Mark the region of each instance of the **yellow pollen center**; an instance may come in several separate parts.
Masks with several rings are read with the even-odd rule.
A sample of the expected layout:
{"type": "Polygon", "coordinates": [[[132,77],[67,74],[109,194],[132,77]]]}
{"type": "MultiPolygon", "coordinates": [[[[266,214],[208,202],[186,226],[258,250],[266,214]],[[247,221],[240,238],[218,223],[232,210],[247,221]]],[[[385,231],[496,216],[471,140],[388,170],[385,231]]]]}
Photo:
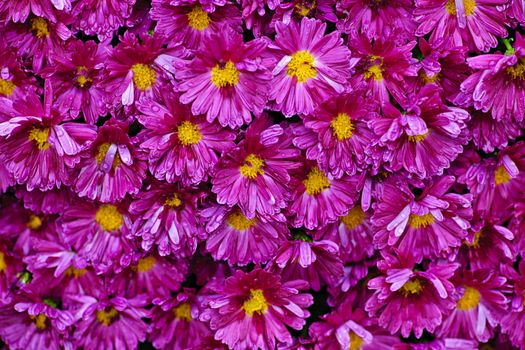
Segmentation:
{"type": "Polygon", "coordinates": [[[96,317],[99,322],[106,326],[109,326],[114,319],[114,318],[118,316],[118,311],[112,307],[108,310],[110,311],[102,310],[98,311],[96,317]]]}
{"type": "Polygon", "coordinates": [[[49,128],[44,128],[42,129],[37,127],[33,127],[30,131],[29,134],[28,139],[35,142],[38,148],[38,149],[43,151],[49,149],[50,145],[48,141],[49,135],[49,128]]]}
{"type": "MultiPolygon", "coordinates": [[[[110,147],[110,143],[105,143],[101,145],[100,144],[96,158],[97,162],[99,165],[103,162],[110,147]]],[[[113,170],[117,168],[117,167],[121,165],[121,160],[119,154],[117,153],[114,157],[112,167],[113,170]]]]}
{"type": "Polygon", "coordinates": [[[412,214],[410,215],[408,223],[410,227],[415,228],[413,229],[425,228],[434,223],[435,220],[433,215],[430,213],[423,215],[418,215],[412,214]]]}
{"type": "Polygon", "coordinates": [[[265,166],[264,160],[254,154],[250,154],[244,159],[244,164],[240,166],[240,172],[243,177],[254,180],[258,175],[263,175],[265,170],[261,169],[265,166]]]}
{"type": "Polygon", "coordinates": [[[352,331],[349,332],[350,344],[348,350],[360,350],[364,341],[363,339],[354,332],[352,331]]]}
{"type": "Polygon", "coordinates": [[[214,85],[220,88],[228,87],[232,87],[236,85],[239,81],[239,77],[240,73],[232,61],[227,61],[222,68],[220,64],[218,64],[212,69],[211,76],[211,80],[214,85]]]}
{"type": "Polygon", "coordinates": [[[347,215],[340,218],[340,219],[349,230],[352,230],[359,226],[363,223],[365,217],[365,213],[364,212],[361,208],[360,206],[356,206],[349,211],[347,215]]]}
{"type": "Polygon", "coordinates": [[[123,217],[122,215],[115,206],[110,204],[105,204],[107,205],[103,205],[97,210],[95,219],[96,221],[104,231],[109,232],[115,231],[121,228],[123,223],[123,217]]]}
{"type": "Polygon", "coordinates": [[[365,71],[364,76],[365,79],[369,79],[372,78],[377,81],[381,81],[383,79],[382,74],[382,68],[378,65],[374,65],[376,64],[369,66],[367,70],[365,71]]]}
{"type": "Polygon", "coordinates": [[[469,310],[477,306],[479,303],[481,295],[479,291],[477,289],[469,287],[466,287],[465,290],[464,294],[460,300],[458,301],[457,306],[458,309],[464,311],[469,310]]]}
{"type": "Polygon", "coordinates": [[[250,298],[244,302],[242,308],[248,316],[252,317],[254,313],[258,313],[260,315],[266,313],[268,308],[268,304],[262,290],[258,289],[250,289],[250,298]]]}
{"type": "MultiPolygon", "coordinates": [[[[506,72],[512,79],[525,80],[525,58],[521,57],[519,61],[515,66],[509,67],[506,70],[506,72]]],[[[1,94],[1,90],[0,88],[0,92],[1,94]]]]}
{"type": "Polygon", "coordinates": [[[503,165],[500,165],[495,172],[494,177],[495,184],[498,185],[507,183],[512,179],[510,175],[507,171],[503,165]]]}
{"type": "Polygon", "coordinates": [[[354,128],[355,128],[352,122],[350,117],[345,113],[339,113],[336,118],[332,120],[331,125],[330,125],[332,129],[334,134],[339,141],[343,141],[352,137],[354,128]]]}
{"type": "Polygon", "coordinates": [[[316,2],[314,1],[310,4],[304,4],[304,2],[299,3],[295,5],[296,13],[303,17],[304,17],[310,14],[310,12],[316,8],[316,2]]]}
{"type": "Polygon", "coordinates": [[[31,23],[31,29],[38,38],[48,37],[49,33],[48,24],[46,20],[42,18],[34,18],[31,23]]]}
{"type": "Polygon", "coordinates": [[[80,66],[78,67],[77,68],[77,74],[76,78],[77,82],[80,87],[84,87],[87,83],[91,83],[93,80],[89,77],[87,68],[84,66],[80,66]]]}
{"type": "Polygon", "coordinates": [[[192,321],[190,304],[186,302],[183,302],[173,309],[173,312],[177,320],[181,320],[189,322],[192,321]]]}
{"type": "Polygon", "coordinates": [[[0,78],[0,95],[3,95],[9,97],[13,92],[16,87],[16,86],[12,81],[6,80],[0,78]]]}
{"type": "Polygon", "coordinates": [[[148,256],[148,257],[140,259],[139,260],[137,266],[138,273],[139,272],[144,273],[150,271],[154,266],[156,262],[156,259],[152,256],[148,256]]]}
{"type": "Polygon", "coordinates": [[[243,231],[247,230],[253,226],[255,225],[256,220],[255,218],[251,219],[247,219],[240,210],[236,209],[230,213],[227,219],[227,221],[229,225],[230,226],[238,231],[243,231]]]}
{"type": "Polygon", "coordinates": [[[81,269],[77,269],[72,266],[66,270],[66,276],[70,277],[79,278],[83,276],[87,273],[87,269],[83,268],[81,269]]]}
{"type": "MultiPolygon", "coordinates": [[[[475,0],[463,0],[463,4],[465,9],[465,12],[466,16],[470,16],[475,13],[476,4],[475,0]]],[[[455,0],[448,0],[447,4],[446,5],[446,9],[449,14],[453,16],[457,16],[457,11],[456,7],[455,0]]]]}
{"type": "Polygon", "coordinates": [[[0,272],[5,272],[7,269],[7,264],[5,259],[5,255],[4,253],[0,251],[0,272]]]}
{"type": "Polygon", "coordinates": [[[287,75],[294,77],[296,77],[299,83],[303,83],[312,78],[316,78],[317,72],[314,64],[315,60],[311,53],[307,50],[303,50],[297,52],[293,54],[291,59],[287,67],[287,75]]]}
{"type": "Polygon", "coordinates": [[[207,12],[203,11],[201,6],[197,5],[187,14],[188,24],[191,28],[201,31],[209,27],[210,22],[210,18],[207,12]]]}
{"type": "Polygon", "coordinates": [[[42,222],[40,218],[37,216],[33,214],[31,214],[29,219],[27,223],[27,227],[33,230],[37,230],[38,229],[42,226],[42,222]]]}
{"type": "Polygon", "coordinates": [[[180,143],[185,146],[196,144],[202,139],[202,135],[200,129],[198,125],[190,122],[191,121],[185,121],[180,125],[179,125],[177,129],[177,133],[180,143]]]}
{"type": "Polygon", "coordinates": [[[148,65],[142,64],[134,64],[131,68],[133,72],[133,81],[136,87],[141,90],[144,91],[152,87],[156,80],[156,74],[155,70],[148,65]]]}
{"type": "Polygon", "coordinates": [[[425,84],[427,84],[434,83],[439,81],[441,77],[441,73],[435,74],[431,77],[428,76],[424,71],[425,70],[420,70],[419,74],[418,74],[421,81],[425,84]]]}
{"type": "Polygon", "coordinates": [[[164,205],[166,207],[170,207],[172,208],[180,206],[182,203],[182,202],[177,193],[174,193],[173,195],[165,200],[164,205]]]}
{"type": "Polygon", "coordinates": [[[476,249],[480,247],[480,240],[482,236],[482,231],[479,231],[474,234],[474,238],[472,243],[468,243],[467,241],[464,241],[464,244],[470,248],[472,248],[476,249]]]}
{"type": "Polygon", "coordinates": [[[47,326],[46,325],[47,318],[45,314],[38,314],[37,316],[33,316],[31,315],[30,317],[33,321],[35,323],[35,327],[39,330],[45,330],[47,326]]]}
{"type": "Polygon", "coordinates": [[[423,287],[420,282],[418,278],[410,280],[404,284],[402,288],[402,292],[404,295],[406,297],[410,295],[416,295],[420,293],[422,291],[423,287]]]}
{"type": "Polygon", "coordinates": [[[430,131],[427,132],[427,133],[420,135],[416,135],[408,136],[408,140],[411,142],[420,142],[426,139],[430,133],[430,131]]]}
{"type": "Polygon", "coordinates": [[[330,181],[328,178],[319,168],[315,167],[308,173],[307,178],[302,182],[305,186],[307,194],[311,196],[317,195],[321,193],[330,187],[330,181]]]}

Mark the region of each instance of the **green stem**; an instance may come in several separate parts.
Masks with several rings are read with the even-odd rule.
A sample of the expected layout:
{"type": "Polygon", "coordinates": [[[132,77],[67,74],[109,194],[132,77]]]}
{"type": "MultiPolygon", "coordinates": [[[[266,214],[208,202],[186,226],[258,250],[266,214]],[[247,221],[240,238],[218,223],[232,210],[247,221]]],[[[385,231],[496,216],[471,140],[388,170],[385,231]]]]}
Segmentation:
{"type": "Polygon", "coordinates": [[[515,51],[510,42],[510,39],[502,39],[502,41],[505,46],[507,50],[506,49],[505,55],[511,55],[515,53],[515,51]]]}

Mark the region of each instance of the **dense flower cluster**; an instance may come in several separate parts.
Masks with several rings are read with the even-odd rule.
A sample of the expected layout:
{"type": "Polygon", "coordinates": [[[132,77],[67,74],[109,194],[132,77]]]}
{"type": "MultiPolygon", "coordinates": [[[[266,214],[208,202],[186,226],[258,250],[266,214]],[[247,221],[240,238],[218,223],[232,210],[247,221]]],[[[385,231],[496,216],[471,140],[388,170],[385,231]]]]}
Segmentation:
{"type": "Polygon", "coordinates": [[[525,0],[0,0],[0,348],[30,350],[52,349],[117,350],[147,349],[188,350],[224,349],[247,350],[424,350],[525,349],[525,0]]]}

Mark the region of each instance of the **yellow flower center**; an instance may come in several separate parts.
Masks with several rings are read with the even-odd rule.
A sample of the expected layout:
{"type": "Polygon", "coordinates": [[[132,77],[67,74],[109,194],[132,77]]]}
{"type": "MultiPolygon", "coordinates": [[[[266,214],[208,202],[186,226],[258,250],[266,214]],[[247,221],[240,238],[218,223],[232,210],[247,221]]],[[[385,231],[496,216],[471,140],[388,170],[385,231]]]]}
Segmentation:
{"type": "Polygon", "coordinates": [[[507,183],[512,179],[510,175],[507,171],[503,165],[500,165],[495,172],[494,176],[495,184],[498,185],[507,183]]]}
{"type": "Polygon", "coordinates": [[[474,234],[474,238],[472,243],[468,243],[467,241],[464,241],[464,244],[470,248],[474,248],[475,249],[479,248],[480,244],[481,243],[479,243],[482,236],[482,231],[479,231],[474,234]]]}
{"type": "MultiPolygon", "coordinates": [[[[463,0],[463,4],[465,9],[466,16],[470,16],[475,13],[476,4],[475,0],[463,0]]],[[[456,5],[455,4],[455,0],[448,0],[447,4],[446,5],[446,9],[449,14],[453,16],[457,15],[456,5]]]]}
{"type": "Polygon", "coordinates": [[[287,67],[287,73],[289,76],[296,77],[298,82],[303,83],[312,78],[316,78],[317,72],[314,63],[315,59],[311,53],[307,50],[303,50],[297,52],[293,54],[291,59],[287,67]]]}
{"type": "MultiPolygon", "coordinates": [[[[110,143],[105,143],[101,145],[100,144],[96,158],[97,162],[99,165],[103,162],[110,147],[110,143]]],[[[113,161],[112,168],[113,170],[117,168],[117,167],[121,165],[121,160],[119,154],[117,153],[114,158],[113,161]]]]}
{"type": "Polygon", "coordinates": [[[240,172],[243,177],[254,180],[258,175],[263,175],[265,170],[261,169],[265,166],[264,160],[254,154],[249,154],[245,159],[243,164],[240,168],[240,172]]]}
{"type": "Polygon", "coordinates": [[[434,223],[435,219],[433,215],[430,213],[423,215],[418,215],[412,214],[410,215],[408,223],[410,227],[415,228],[413,229],[425,228],[434,223]]]}
{"type": "Polygon", "coordinates": [[[142,64],[134,64],[131,68],[133,72],[133,81],[136,87],[141,90],[144,91],[152,87],[156,80],[156,74],[155,70],[148,65],[142,64]]]}
{"type": "Polygon", "coordinates": [[[349,332],[350,344],[348,350],[360,350],[364,341],[363,339],[354,332],[352,331],[349,332]]]}
{"type": "Polygon", "coordinates": [[[103,205],[97,210],[95,219],[96,221],[104,231],[109,232],[115,231],[121,228],[123,223],[123,216],[118,210],[116,206],[109,204],[105,204],[107,205],[103,205]]]}
{"type": "Polygon", "coordinates": [[[439,81],[441,77],[441,73],[435,74],[431,77],[428,76],[424,71],[425,70],[420,70],[419,74],[418,74],[421,81],[425,84],[427,84],[434,83],[439,81]]]}
{"type": "Polygon", "coordinates": [[[39,330],[45,330],[47,327],[46,323],[47,319],[46,315],[44,314],[38,314],[37,316],[33,316],[31,315],[30,317],[33,321],[35,323],[35,327],[39,330]]]}
{"type": "Polygon", "coordinates": [[[42,18],[38,17],[39,18],[34,18],[31,23],[31,29],[38,38],[48,37],[49,33],[48,24],[46,20],[42,18]]]}
{"type": "Polygon", "coordinates": [[[364,212],[359,205],[351,209],[346,216],[341,217],[340,219],[349,230],[352,230],[359,226],[363,223],[365,217],[365,213],[364,212]]]}
{"type": "Polygon", "coordinates": [[[407,297],[410,295],[416,295],[420,293],[422,291],[423,287],[420,282],[418,278],[410,280],[404,284],[401,290],[405,297],[407,297]]]}
{"type": "MultiPolygon", "coordinates": [[[[521,58],[517,64],[514,66],[506,68],[506,72],[512,79],[525,80],[525,58],[521,58]]],[[[1,93],[1,88],[0,91],[1,93]]]]}
{"type": "Polygon", "coordinates": [[[315,167],[308,173],[307,178],[302,182],[305,186],[307,194],[311,196],[317,195],[321,193],[330,187],[330,181],[326,175],[317,167],[315,167]]]}
{"type": "Polygon", "coordinates": [[[465,290],[464,294],[460,300],[458,301],[457,306],[458,309],[464,311],[469,310],[477,306],[479,303],[481,295],[479,291],[477,289],[469,287],[466,287],[465,290]]]}
{"type": "Polygon", "coordinates": [[[79,86],[83,88],[87,83],[91,83],[93,80],[89,77],[87,68],[84,66],[81,66],[77,67],[77,74],[76,79],[79,86]]]}
{"type": "Polygon", "coordinates": [[[242,308],[248,316],[252,317],[254,313],[258,313],[260,315],[266,313],[268,308],[268,304],[262,290],[258,289],[250,289],[250,298],[244,302],[242,308]]]}
{"type": "Polygon", "coordinates": [[[5,255],[4,253],[0,251],[0,272],[5,272],[7,269],[7,264],[5,259],[5,255]]]}
{"type": "Polygon", "coordinates": [[[364,73],[364,79],[368,79],[372,78],[377,81],[381,81],[383,78],[382,74],[383,70],[382,68],[383,62],[383,57],[373,55],[368,57],[368,64],[369,64],[364,73]]]}
{"type": "Polygon", "coordinates": [[[350,138],[353,134],[354,126],[352,122],[350,117],[345,113],[339,113],[336,118],[332,120],[331,125],[330,125],[332,129],[334,134],[339,141],[343,141],[350,138]]]}
{"type": "Polygon", "coordinates": [[[247,219],[239,209],[236,209],[230,213],[227,219],[227,221],[229,225],[230,226],[238,231],[243,231],[247,230],[253,226],[255,225],[256,220],[255,218],[251,219],[247,219]]]}
{"type": "Polygon", "coordinates": [[[170,197],[169,197],[165,200],[164,205],[165,207],[169,207],[174,208],[180,206],[182,203],[177,193],[175,193],[170,197]]]}
{"type": "Polygon", "coordinates": [[[411,142],[420,142],[426,139],[430,133],[430,131],[427,132],[427,133],[420,135],[416,135],[408,136],[408,140],[411,142]]]}
{"type": "Polygon", "coordinates": [[[239,77],[240,73],[232,61],[228,61],[222,67],[219,63],[212,69],[211,80],[214,85],[220,88],[228,87],[228,86],[232,87],[236,85],[239,81],[239,77]]]}
{"type": "Polygon", "coordinates": [[[188,24],[190,27],[198,30],[201,31],[209,27],[210,22],[210,18],[207,12],[203,11],[201,6],[200,5],[196,5],[187,15],[188,20],[188,24]]]}
{"type": "Polygon", "coordinates": [[[0,78],[0,95],[3,95],[9,97],[13,92],[16,87],[16,86],[12,81],[6,80],[0,78]]]}
{"type": "Polygon", "coordinates": [[[106,326],[109,326],[112,322],[118,315],[118,311],[112,307],[107,311],[105,310],[101,310],[97,312],[97,316],[96,317],[99,322],[106,326]]]}
{"type": "Polygon", "coordinates": [[[33,230],[37,230],[38,229],[42,226],[42,222],[40,218],[37,216],[33,214],[31,214],[29,219],[27,223],[27,227],[33,230]]]}
{"type": "Polygon", "coordinates": [[[42,128],[34,127],[30,130],[29,134],[28,139],[35,142],[38,148],[38,149],[43,151],[49,149],[50,145],[48,141],[50,129],[48,128],[42,128]]]}
{"type": "Polygon", "coordinates": [[[72,266],[66,270],[66,276],[70,277],[79,278],[83,276],[87,273],[87,269],[83,268],[81,269],[77,269],[72,266]]]}
{"type": "Polygon", "coordinates": [[[180,143],[185,146],[196,144],[202,139],[202,135],[200,129],[198,125],[190,122],[191,121],[185,121],[180,125],[179,125],[177,129],[177,133],[180,143]]]}
{"type": "Polygon", "coordinates": [[[192,321],[190,304],[186,302],[183,302],[173,309],[173,312],[177,320],[181,320],[189,322],[192,321]]]}
{"type": "Polygon", "coordinates": [[[139,259],[137,266],[137,268],[138,272],[145,273],[151,270],[154,266],[156,262],[156,259],[152,256],[147,256],[149,257],[139,259]]]}
{"type": "Polygon", "coordinates": [[[316,8],[316,2],[314,1],[313,0],[311,4],[306,4],[303,2],[298,3],[295,5],[296,13],[303,17],[307,16],[310,12],[316,8]]]}

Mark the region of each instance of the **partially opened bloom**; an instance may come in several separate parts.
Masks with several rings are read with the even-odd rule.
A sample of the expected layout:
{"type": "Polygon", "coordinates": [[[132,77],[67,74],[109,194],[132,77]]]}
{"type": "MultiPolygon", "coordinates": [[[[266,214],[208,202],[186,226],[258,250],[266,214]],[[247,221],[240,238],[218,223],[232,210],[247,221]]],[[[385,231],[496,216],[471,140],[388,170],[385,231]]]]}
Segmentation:
{"type": "Polygon", "coordinates": [[[332,22],[336,22],[337,18],[334,10],[335,0],[285,0],[279,2],[275,9],[275,13],[272,18],[272,23],[275,27],[275,23],[281,22],[287,25],[292,21],[299,22],[305,17],[312,18],[323,21],[332,22]]]}
{"type": "Polygon", "coordinates": [[[235,350],[258,348],[265,350],[275,349],[277,344],[292,345],[292,338],[287,326],[300,331],[304,325],[305,319],[311,315],[306,309],[313,303],[312,295],[300,292],[308,287],[307,282],[299,280],[282,283],[279,276],[262,270],[256,269],[249,273],[238,270],[221,284],[213,284],[209,286],[210,293],[203,302],[205,308],[200,317],[202,321],[209,322],[211,328],[215,333],[215,338],[235,350]]]}
{"type": "Polygon", "coordinates": [[[329,97],[344,91],[350,70],[350,52],[343,42],[339,32],[335,31],[325,35],[326,23],[304,17],[299,24],[294,22],[287,25],[281,22],[276,23],[276,34],[275,42],[270,46],[271,52],[276,64],[272,71],[273,75],[270,88],[269,99],[275,101],[275,109],[281,111],[287,118],[295,114],[307,114],[313,112],[318,105],[329,97]]]}
{"type": "Polygon", "coordinates": [[[43,192],[38,190],[29,191],[23,187],[18,187],[15,195],[23,202],[25,208],[37,214],[57,214],[62,213],[69,204],[72,194],[69,188],[57,188],[43,192]]]}
{"type": "Polygon", "coordinates": [[[237,205],[248,219],[254,218],[256,213],[271,216],[280,212],[287,204],[289,193],[290,172],[300,167],[297,157],[300,155],[300,151],[292,146],[291,131],[286,123],[278,124],[273,124],[271,120],[266,114],[255,120],[246,130],[245,139],[221,158],[212,177],[212,191],[217,194],[217,203],[232,206],[237,205]]]}
{"type": "Polygon", "coordinates": [[[7,0],[0,3],[0,13],[5,20],[10,20],[14,22],[25,22],[32,13],[36,16],[43,17],[55,22],[56,20],[57,11],[65,11],[67,12],[71,10],[71,0],[7,0]]]}
{"type": "Polygon", "coordinates": [[[469,130],[474,144],[478,149],[482,150],[486,153],[490,153],[494,152],[496,148],[503,149],[508,145],[509,140],[515,139],[521,135],[521,128],[518,122],[514,120],[496,120],[488,113],[484,113],[480,111],[475,111],[470,113],[472,117],[469,126],[469,130]]]}
{"type": "Polygon", "coordinates": [[[178,96],[165,90],[157,99],[146,98],[137,103],[137,108],[140,113],[137,118],[144,128],[139,137],[142,141],[141,147],[149,151],[149,171],[159,180],[165,180],[171,183],[179,180],[186,184],[197,184],[208,179],[208,175],[212,172],[218,160],[220,154],[234,147],[235,133],[220,126],[218,122],[208,123],[204,117],[195,117],[191,115],[189,107],[182,105],[178,102],[178,96]]]}
{"type": "Polygon", "coordinates": [[[0,97],[6,97],[10,99],[22,98],[29,90],[34,90],[35,79],[24,72],[17,56],[16,51],[5,42],[5,38],[0,38],[0,97]]]}
{"type": "Polygon", "coordinates": [[[268,59],[263,56],[267,46],[267,39],[255,39],[245,43],[243,41],[242,35],[224,25],[219,32],[214,32],[204,36],[198,49],[194,51],[195,58],[187,63],[185,67],[177,72],[176,76],[180,83],[178,90],[182,92],[179,100],[185,104],[191,104],[191,110],[194,115],[204,114],[210,123],[217,119],[221,125],[235,128],[252,121],[252,113],[257,116],[261,114],[266,103],[271,75],[268,69],[268,59]]]}

